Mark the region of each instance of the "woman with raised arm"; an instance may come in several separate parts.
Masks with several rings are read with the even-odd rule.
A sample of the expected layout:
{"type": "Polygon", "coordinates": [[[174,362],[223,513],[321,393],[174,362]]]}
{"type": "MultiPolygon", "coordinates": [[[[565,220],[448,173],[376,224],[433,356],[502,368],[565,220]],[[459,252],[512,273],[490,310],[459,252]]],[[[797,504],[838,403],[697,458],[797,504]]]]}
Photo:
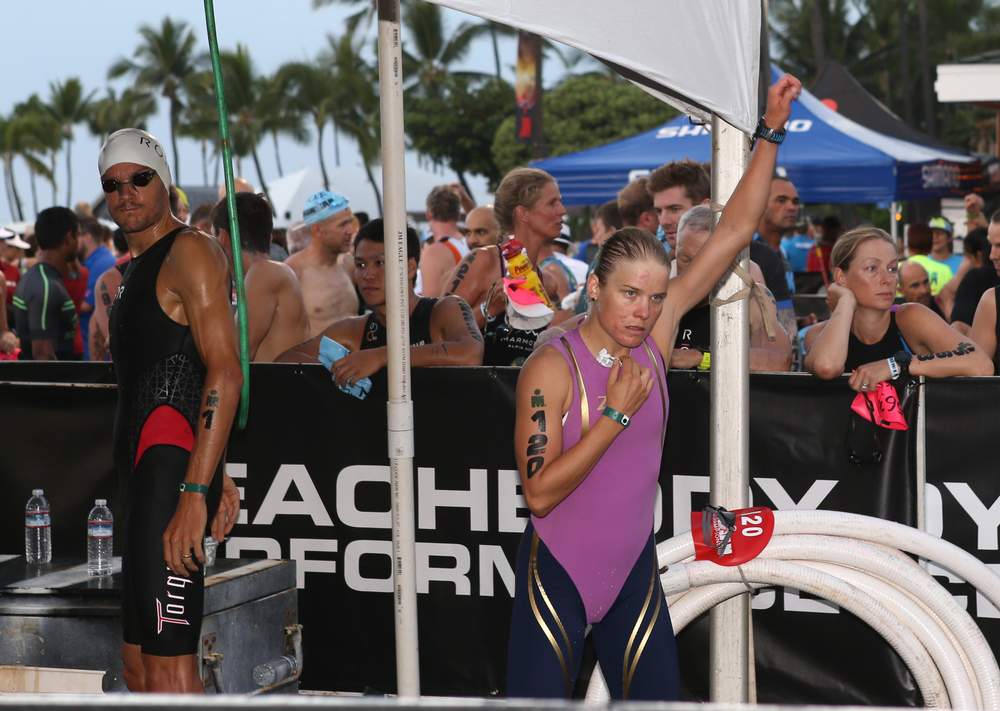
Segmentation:
{"type": "Polygon", "coordinates": [[[931,377],[991,375],[993,370],[989,357],[969,338],[956,330],[925,306],[918,303],[894,304],[898,278],[898,255],[894,240],[882,230],[872,227],[862,227],[843,234],[832,251],[833,280],[828,289],[828,300],[832,305],[830,319],[811,327],[805,338],[807,370],[825,380],[850,372],[849,386],[858,392],[873,391],[879,382],[898,379],[904,373],[931,377]]]}
{"type": "Polygon", "coordinates": [[[679,689],[676,645],[657,570],[653,533],[654,510],[668,407],[666,373],[680,317],[704,298],[750,241],[767,201],[777,150],[792,102],[801,89],[799,81],[787,75],[771,87],[752,160],[708,242],[681,276],[670,279],[667,256],[653,234],[632,227],[618,231],[603,244],[597,266],[585,285],[593,308],[585,321],[531,355],[519,376],[516,398],[515,452],[524,495],[532,515],[519,549],[508,661],[507,695],[518,697],[568,697],[575,683],[587,626],[592,628],[599,661],[613,699],[677,699],[679,689]]]}

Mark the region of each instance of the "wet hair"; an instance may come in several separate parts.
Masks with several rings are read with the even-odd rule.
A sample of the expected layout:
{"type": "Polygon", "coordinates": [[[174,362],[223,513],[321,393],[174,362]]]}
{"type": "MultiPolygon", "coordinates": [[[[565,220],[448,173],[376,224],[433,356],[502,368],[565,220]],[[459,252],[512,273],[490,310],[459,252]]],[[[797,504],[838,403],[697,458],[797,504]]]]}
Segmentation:
{"type": "Polygon", "coordinates": [[[496,191],[494,201],[494,212],[503,233],[508,234],[513,233],[514,223],[514,211],[516,207],[521,206],[531,209],[538,200],[542,189],[549,183],[555,184],[555,179],[548,173],[539,169],[522,167],[513,169],[505,175],[496,191]]]}
{"type": "Polygon", "coordinates": [[[709,177],[700,164],[691,160],[682,160],[671,162],[659,167],[649,175],[646,187],[651,197],[659,192],[675,187],[683,187],[688,198],[694,205],[710,198],[711,190],[709,177]]]}
{"type": "MultiPolygon", "coordinates": [[[[366,240],[384,245],[384,223],[382,218],[376,218],[367,222],[359,231],[354,239],[353,245],[355,250],[362,240],[366,240]]],[[[420,242],[419,237],[415,229],[407,224],[406,232],[407,250],[407,258],[414,260],[419,264],[420,250],[420,242]]]]}
{"type": "Polygon", "coordinates": [[[972,230],[967,233],[963,240],[963,253],[973,257],[977,257],[985,264],[990,264],[990,258],[991,246],[988,239],[987,228],[980,227],[972,230]]]}
{"type": "Polygon", "coordinates": [[[670,261],[662,246],[655,236],[643,229],[632,227],[625,227],[613,233],[601,247],[597,259],[597,263],[593,273],[597,276],[599,283],[605,284],[613,271],[621,261],[637,261],[649,259],[660,263],[669,271],[670,261]]]}
{"type": "Polygon", "coordinates": [[[925,224],[910,224],[907,229],[907,244],[911,252],[918,254],[927,254],[931,251],[933,243],[933,236],[929,227],[925,224]]]}
{"type": "Polygon", "coordinates": [[[207,220],[211,221],[213,205],[208,203],[204,203],[199,205],[191,212],[190,223],[194,225],[202,221],[207,220]]]}
{"type": "Polygon", "coordinates": [[[95,219],[91,217],[79,217],[78,227],[78,235],[89,234],[96,244],[101,244],[103,240],[103,235],[104,229],[100,223],[95,219]]]}
{"type": "Polygon", "coordinates": [[[678,236],[686,229],[698,231],[704,231],[710,234],[713,232],[716,224],[715,216],[710,206],[702,204],[697,204],[683,213],[678,223],[677,231],[678,236]]]}
{"type": "Polygon", "coordinates": [[[831,264],[833,268],[839,268],[843,270],[848,270],[860,245],[871,240],[882,240],[891,246],[896,252],[896,244],[892,237],[883,230],[870,226],[862,226],[849,231],[842,235],[834,245],[831,255],[831,264]]]}
{"type": "Polygon", "coordinates": [[[648,177],[641,177],[632,181],[618,192],[617,203],[623,226],[636,226],[640,217],[643,213],[653,211],[653,199],[647,189],[648,177]]]}
{"type": "Polygon", "coordinates": [[[600,219],[607,228],[614,230],[622,229],[623,225],[622,220],[617,201],[612,200],[601,205],[597,210],[595,214],[595,219],[600,219]]]}
{"type": "Polygon", "coordinates": [[[440,222],[455,222],[461,217],[461,202],[457,195],[447,186],[436,186],[430,192],[426,200],[426,209],[431,219],[440,222]]]}
{"type": "Polygon", "coordinates": [[[65,207],[57,206],[44,209],[38,213],[34,228],[34,235],[39,249],[46,250],[57,249],[62,245],[68,233],[78,233],[79,219],[73,211],[65,207]]]}
{"type": "MultiPolygon", "coordinates": [[[[239,192],[235,194],[235,205],[239,226],[241,247],[249,251],[265,254],[269,252],[273,227],[273,218],[270,205],[264,197],[255,193],[239,192]]],[[[212,224],[216,231],[224,230],[231,234],[226,198],[222,198],[212,210],[212,224]]]]}

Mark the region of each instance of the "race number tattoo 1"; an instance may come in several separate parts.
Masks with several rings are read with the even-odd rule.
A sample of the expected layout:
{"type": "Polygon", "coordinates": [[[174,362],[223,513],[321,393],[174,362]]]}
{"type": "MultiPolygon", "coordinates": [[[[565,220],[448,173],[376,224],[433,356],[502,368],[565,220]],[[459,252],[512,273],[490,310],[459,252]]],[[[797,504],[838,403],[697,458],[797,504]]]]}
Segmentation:
{"type": "Polygon", "coordinates": [[[929,361],[935,359],[940,359],[967,355],[975,351],[975,345],[970,342],[961,341],[953,351],[945,351],[916,356],[917,360],[922,361],[929,361]]]}
{"type": "Polygon", "coordinates": [[[479,342],[483,342],[483,337],[479,329],[472,311],[468,303],[460,298],[459,304],[468,333],[473,339],[479,342]]]}
{"type": "Polygon", "coordinates": [[[448,294],[452,294],[455,292],[469,272],[471,265],[475,258],[476,252],[472,251],[463,259],[459,266],[454,279],[448,292],[448,294]]]}
{"type": "Polygon", "coordinates": [[[529,479],[535,475],[544,465],[544,456],[548,440],[546,433],[546,422],[544,397],[540,389],[536,389],[531,398],[531,405],[535,410],[531,416],[531,420],[536,423],[539,432],[530,436],[528,442],[526,450],[526,474],[529,479]]]}
{"type": "Polygon", "coordinates": [[[205,430],[211,430],[213,425],[215,410],[219,404],[219,394],[217,390],[211,390],[206,397],[206,409],[201,415],[205,422],[204,427],[205,430]]]}

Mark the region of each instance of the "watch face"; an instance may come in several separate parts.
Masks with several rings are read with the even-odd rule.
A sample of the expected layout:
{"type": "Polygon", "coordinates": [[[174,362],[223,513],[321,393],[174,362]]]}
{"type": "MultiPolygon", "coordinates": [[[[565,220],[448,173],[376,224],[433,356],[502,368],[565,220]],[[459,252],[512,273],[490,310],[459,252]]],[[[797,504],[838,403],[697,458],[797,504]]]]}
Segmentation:
{"type": "Polygon", "coordinates": [[[628,426],[628,425],[630,421],[630,417],[627,415],[622,414],[621,419],[621,424],[624,426],[628,426]]]}

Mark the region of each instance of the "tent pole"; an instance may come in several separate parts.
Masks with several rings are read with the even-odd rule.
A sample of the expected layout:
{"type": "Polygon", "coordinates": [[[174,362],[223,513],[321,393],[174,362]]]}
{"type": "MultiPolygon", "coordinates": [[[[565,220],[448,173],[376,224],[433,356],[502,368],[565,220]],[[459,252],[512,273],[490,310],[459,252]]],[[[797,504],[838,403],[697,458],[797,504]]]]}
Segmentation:
{"type": "Polygon", "coordinates": [[[420,696],[417,620],[413,462],[414,451],[413,428],[413,409],[410,384],[409,317],[409,298],[404,161],[403,100],[399,0],[378,0],[378,49],[383,193],[384,199],[385,279],[386,299],[388,394],[388,445],[391,475],[391,486],[397,687],[399,698],[414,698],[420,696]]]}
{"type": "MultiPolygon", "coordinates": [[[[711,364],[710,425],[710,500],[712,505],[735,509],[748,507],[749,501],[749,391],[748,382],[749,360],[749,322],[748,297],[724,306],[711,306],[711,364]]],[[[747,703],[750,599],[748,595],[741,595],[711,609],[710,617],[710,700],[716,703],[747,703]]],[[[744,133],[713,115],[712,124],[712,201],[725,206],[748,164],[748,140],[744,133]]],[[[724,299],[744,288],[743,282],[731,271],[715,292],[714,297],[724,299]]],[[[744,271],[749,267],[749,249],[744,249],[737,258],[744,271]]]]}

